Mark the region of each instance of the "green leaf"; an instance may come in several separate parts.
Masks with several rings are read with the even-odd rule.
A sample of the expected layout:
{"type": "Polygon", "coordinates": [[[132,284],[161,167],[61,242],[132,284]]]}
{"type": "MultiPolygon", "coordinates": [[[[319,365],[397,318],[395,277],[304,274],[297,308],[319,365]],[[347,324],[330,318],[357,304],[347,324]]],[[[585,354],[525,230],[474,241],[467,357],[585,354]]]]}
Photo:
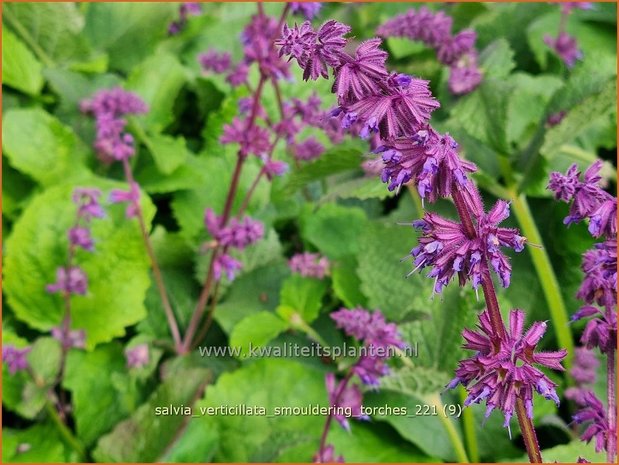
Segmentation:
{"type": "Polygon", "coordinates": [[[362,160],[361,157],[363,153],[358,147],[350,143],[349,145],[343,144],[326,151],[320,158],[310,163],[304,165],[300,168],[292,172],[285,189],[289,193],[293,193],[300,189],[304,186],[313,181],[323,179],[331,175],[343,172],[349,170],[359,168],[362,160]]]}
{"type": "Polygon", "coordinates": [[[2,452],[2,463],[59,463],[76,461],[77,457],[69,452],[63,443],[58,431],[52,423],[44,422],[46,423],[38,423],[29,428],[21,430],[5,427],[2,430],[2,439],[3,443],[2,452]]]}
{"type": "Polygon", "coordinates": [[[205,423],[204,428],[216,428],[220,436],[220,443],[214,460],[218,462],[271,462],[281,460],[284,453],[287,460],[297,462],[309,461],[317,446],[324,421],[324,417],[316,415],[286,415],[280,410],[279,415],[275,409],[285,407],[306,407],[310,405],[326,405],[326,396],[323,377],[314,369],[291,361],[272,359],[261,359],[232,373],[225,373],[220,377],[215,385],[208,389],[204,400],[198,403],[198,407],[245,406],[264,408],[266,415],[217,415],[191,420],[205,423]],[[256,390],[257,386],[264,387],[256,390]]]}
{"type": "Polygon", "coordinates": [[[333,264],[331,271],[333,290],[338,298],[342,300],[346,306],[350,308],[358,306],[367,307],[367,299],[361,291],[361,281],[358,276],[356,270],[358,265],[355,257],[342,257],[333,264]]]}
{"type": "Polygon", "coordinates": [[[200,188],[208,183],[209,175],[209,162],[205,159],[187,153],[184,163],[173,171],[165,176],[163,176],[157,166],[153,164],[149,164],[135,172],[136,179],[144,190],[152,194],[167,193],[183,190],[190,190],[200,188]]]}
{"type": "MultiPolygon", "coordinates": [[[[62,185],[51,188],[34,198],[14,226],[12,233],[6,244],[4,276],[4,289],[10,306],[18,319],[39,330],[46,331],[59,324],[65,312],[62,296],[47,293],[45,289],[47,284],[55,282],[57,268],[66,262],[67,246],[66,231],[74,222],[76,210],[71,198],[72,190],[78,186],[94,186],[102,189],[104,199],[111,188],[127,188],[125,184],[92,178],[78,184],[62,185]]],[[[92,348],[98,343],[108,341],[125,333],[124,328],[141,320],[145,314],[143,300],[150,281],[148,275],[149,261],[145,251],[137,221],[125,219],[124,205],[116,205],[109,209],[107,218],[92,221],[92,231],[96,244],[96,252],[78,251],[76,261],[88,276],[89,286],[88,292],[85,296],[76,295],[71,298],[72,328],[86,329],[87,347],[92,348]]],[[[154,209],[148,198],[143,196],[142,203],[147,228],[154,209]]]]}
{"type": "Polygon", "coordinates": [[[358,244],[358,237],[366,226],[367,220],[364,211],[356,207],[345,207],[335,204],[325,204],[316,211],[309,214],[304,217],[301,225],[303,237],[310,242],[330,258],[338,258],[343,256],[356,254],[359,249],[358,244]]]}
{"type": "Polygon", "coordinates": [[[356,178],[346,181],[338,183],[329,188],[328,192],[320,199],[320,203],[325,203],[339,198],[346,199],[352,198],[361,200],[365,200],[375,198],[382,200],[388,197],[392,197],[396,194],[388,190],[385,184],[380,181],[377,177],[364,177],[362,178],[356,178]]]}
{"type": "Polygon", "coordinates": [[[247,316],[261,311],[274,309],[278,304],[281,285],[283,280],[289,273],[288,267],[283,261],[258,268],[241,276],[233,282],[227,294],[217,307],[214,318],[222,327],[225,332],[230,334],[237,323],[247,316]]]}
{"type": "MultiPolygon", "coordinates": [[[[126,72],[130,71],[138,62],[151,55],[157,43],[166,37],[168,24],[177,17],[178,8],[177,4],[155,3],[98,3],[89,5],[86,15],[85,35],[93,44],[109,53],[111,67],[126,72]]],[[[160,71],[165,73],[165,68],[160,71]]]]}
{"type": "Polygon", "coordinates": [[[13,88],[31,95],[38,95],[43,87],[42,65],[24,44],[7,28],[3,28],[2,33],[3,50],[2,55],[3,83],[13,88]]]}
{"type": "Polygon", "coordinates": [[[157,167],[160,172],[165,175],[169,175],[182,165],[184,164],[189,155],[185,140],[182,136],[178,137],[174,137],[162,134],[154,134],[144,139],[145,144],[151,152],[157,167]]]}
{"type": "Polygon", "coordinates": [[[48,185],[83,175],[88,172],[84,162],[87,150],[71,129],[63,125],[55,118],[39,108],[29,108],[27,109],[14,109],[4,113],[2,133],[4,153],[13,167],[30,176],[43,185],[48,185]]]}
{"type": "Polygon", "coordinates": [[[288,328],[288,324],[271,312],[263,311],[262,312],[251,314],[240,321],[234,328],[230,336],[230,341],[229,345],[234,349],[239,348],[241,358],[245,358],[251,355],[252,348],[264,347],[266,345],[277,336],[288,328]]]}
{"type": "Polygon", "coordinates": [[[156,462],[164,455],[188,420],[183,412],[182,407],[190,407],[202,393],[210,378],[209,371],[202,368],[178,368],[171,371],[146,403],[139,407],[130,418],[119,423],[110,434],[103,436],[99,441],[92,455],[96,460],[102,462],[156,462]],[[177,414],[157,415],[158,409],[171,407],[181,408],[181,412],[177,414]]]}
{"type": "Polygon", "coordinates": [[[7,24],[23,42],[27,44],[44,66],[49,67],[87,58],[91,51],[87,40],[81,33],[84,26],[84,19],[78,9],[78,4],[66,2],[64,3],[13,3],[3,8],[3,18],[7,24]]]}
{"type": "MultiPolygon", "coordinates": [[[[604,453],[596,453],[594,447],[594,442],[587,444],[579,440],[574,440],[568,444],[562,445],[547,449],[541,451],[543,459],[545,463],[575,463],[580,456],[594,463],[607,463],[606,457],[604,453]]],[[[519,463],[528,461],[528,457],[526,454],[521,457],[508,461],[519,463]]]]}
{"type": "Polygon", "coordinates": [[[179,92],[187,80],[187,74],[184,68],[172,54],[158,53],[148,58],[133,69],[127,80],[126,89],[138,94],[146,103],[149,109],[148,113],[138,118],[148,129],[154,133],[162,132],[174,119],[173,111],[174,103],[179,92]]]}
{"type": "Polygon", "coordinates": [[[504,38],[500,38],[490,44],[481,52],[479,57],[480,65],[484,75],[484,79],[493,78],[506,78],[515,66],[515,63],[513,58],[514,54],[508,41],[504,38]]]}
{"type": "Polygon", "coordinates": [[[306,323],[311,323],[318,315],[322,306],[322,299],[328,287],[325,281],[314,278],[308,278],[295,274],[286,279],[281,287],[280,300],[280,305],[290,307],[296,311],[306,323]]]}
{"type": "Polygon", "coordinates": [[[617,92],[616,83],[614,79],[607,82],[600,92],[587,98],[572,108],[558,125],[552,128],[547,131],[540,151],[546,158],[551,158],[559,151],[561,146],[577,137],[592,122],[598,118],[606,115],[615,108],[615,104],[617,92]]]}
{"type": "Polygon", "coordinates": [[[370,223],[361,233],[358,239],[358,248],[360,252],[357,256],[358,264],[357,273],[361,281],[361,291],[368,299],[369,308],[381,310],[389,320],[399,321],[412,311],[426,311],[429,299],[432,293],[432,281],[419,274],[414,274],[408,280],[404,278],[411,268],[410,263],[402,263],[402,259],[416,242],[416,235],[411,228],[397,225],[383,225],[376,223],[370,223]]]}
{"type": "Polygon", "coordinates": [[[64,388],[71,392],[72,406],[78,435],[87,447],[92,445],[99,437],[112,429],[120,421],[131,413],[123,401],[123,393],[117,391],[114,380],[117,375],[126,375],[126,361],[121,344],[114,343],[100,346],[91,352],[87,352],[75,350],[70,351],[67,357],[65,375],[62,383],[64,388]]]}

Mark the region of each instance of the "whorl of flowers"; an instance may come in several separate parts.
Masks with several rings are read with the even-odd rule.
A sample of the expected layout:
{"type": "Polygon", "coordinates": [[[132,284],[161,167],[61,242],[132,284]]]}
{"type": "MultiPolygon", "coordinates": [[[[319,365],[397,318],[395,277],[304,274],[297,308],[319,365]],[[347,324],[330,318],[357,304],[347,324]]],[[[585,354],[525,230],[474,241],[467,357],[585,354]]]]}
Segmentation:
{"type": "Polygon", "coordinates": [[[146,104],[136,95],[119,87],[111,89],[98,91],[91,99],[83,100],[80,104],[81,111],[94,116],[96,123],[96,138],[93,145],[100,159],[105,163],[110,163],[114,161],[127,159],[135,154],[134,140],[133,136],[125,131],[126,121],[123,116],[130,114],[142,114],[148,111],[146,104]]]}
{"type": "Polygon", "coordinates": [[[433,12],[425,7],[421,7],[417,10],[412,9],[387,21],[377,29],[377,34],[382,37],[401,37],[416,41],[420,41],[436,50],[439,61],[443,64],[450,67],[450,74],[448,82],[450,91],[456,95],[469,93],[479,85],[483,78],[477,62],[477,53],[475,49],[476,34],[474,30],[466,29],[454,35],[452,31],[452,18],[441,11],[433,12]]]}
{"type": "Polygon", "coordinates": [[[545,398],[553,401],[558,405],[559,399],[555,390],[556,386],[536,365],[562,371],[561,360],[568,354],[565,349],[553,352],[536,352],[536,347],[547,329],[546,322],[536,322],[524,333],[525,313],[521,310],[515,309],[510,311],[509,328],[503,335],[496,334],[491,325],[488,310],[479,315],[478,331],[464,329],[463,336],[466,341],[463,348],[476,351],[475,355],[459,362],[455,378],[448,384],[447,388],[454,388],[461,383],[468,391],[464,406],[485,401],[487,418],[495,408],[502,411],[505,419],[504,426],[508,428],[518,397],[524,401],[527,416],[533,419],[533,393],[537,392],[545,398]]]}
{"type": "Polygon", "coordinates": [[[26,370],[29,366],[27,356],[31,350],[31,347],[26,347],[20,350],[11,344],[3,344],[2,351],[2,360],[6,364],[10,374],[14,374],[20,371],[26,370]]]}
{"type": "Polygon", "coordinates": [[[289,267],[291,271],[305,277],[310,277],[322,279],[329,273],[330,264],[327,258],[315,253],[304,252],[292,256],[288,262],[289,267]]]}
{"type": "Polygon", "coordinates": [[[296,15],[301,16],[310,21],[316,17],[319,13],[322,7],[322,3],[318,2],[291,2],[290,4],[291,12],[296,15]]]}
{"type": "Polygon", "coordinates": [[[179,7],[179,15],[178,19],[170,23],[168,27],[168,35],[175,35],[181,32],[187,24],[189,16],[196,16],[202,14],[202,5],[198,2],[182,2],[179,7]]]}
{"type": "Polygon", "coordinates": [[[592,8],[592,3],[588,2],[561,2],[561,20],[559,30],[557,36],[553,37],[549,35],[545,35],[543,39],[545,44],[552,49],[565,64],[569,68],[573,67],[577,60],[581,59],[583,55],[578,45],[576,38],[566,32],[565,27],[569,16],[574,9],[588,10],[592,8]]]}

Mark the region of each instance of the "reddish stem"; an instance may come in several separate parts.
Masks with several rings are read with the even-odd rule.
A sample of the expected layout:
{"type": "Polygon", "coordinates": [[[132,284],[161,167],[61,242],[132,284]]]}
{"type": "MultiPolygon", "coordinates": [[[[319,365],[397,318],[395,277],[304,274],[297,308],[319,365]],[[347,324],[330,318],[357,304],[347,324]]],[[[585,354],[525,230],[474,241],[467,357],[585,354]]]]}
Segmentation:
{"type": "Polygon", "coordinates": [[[616,380],[615,376],[616,372],[615,351],[614,349],[607,353],[607,413],[609,429],[609,433],[607,439],[607,463],[615,463],[615,458],[617,450],[616,424],[616,380]]]}
{"type": "MultiPolygon", "coordinates": [[[[318,454],[321,458],[326,445],[326,441],[330,427],[333,417],[330,413],[327,417],[321,436],[318,454]]],[[[344,377],[337,390],[332,403],[334,407],[338,406],[340,398],[343,392],[353,375],[352,370],[349,370],[345,377],[344,377]]]]}
{"type": "MultiPolygon", "coordinates": [[[[179,328],[167,294],[161,270],[155,255],[147,228],[144,219],[142,210],[139,201],[134,201],[134,207],[144,243],[152,265],[154,279],[159,292],[166,317],[168,321],[168,325],[175,344],[176,351],[179,352],[182,344],[179,328]]],[[[131,189],[135,182],[132,170],[128,159],[123,159],[123,166],[126,179],[131,189]]]]}

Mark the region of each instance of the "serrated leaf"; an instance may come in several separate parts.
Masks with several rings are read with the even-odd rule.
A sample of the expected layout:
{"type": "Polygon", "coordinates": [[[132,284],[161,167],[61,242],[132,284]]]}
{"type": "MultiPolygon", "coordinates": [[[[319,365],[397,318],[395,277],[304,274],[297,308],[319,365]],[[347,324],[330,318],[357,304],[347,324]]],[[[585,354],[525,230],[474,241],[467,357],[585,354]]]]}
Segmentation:
{"type": "MultiPolygon", "coordinates": [[[[542,456],[545,463],[575,463],[580,456],[593,463],[607,463],[605,454],[601,452],[597,453],[595,451],[593,442],[586,444],[579,440],[574,440],[568,444],[556,446],[552,448],[541,450],[542,456]]],[[[529,461],[526,454],[518,458],[508,461],[517,463],[529,461]]]]}
{"type": "Polygon", "coordinates": [[[484,79],[491,78],[506,78],[515,66],[515,63],[513,58],[514,54],[507,40],[502,38],[491,43],[481,52],[479,57],[480,65],[484,75],[484,79]]]}
{"type": "Polygon", "coordinates": [[[382,200],[388,197],[392,197],[396,194],[388,190],[385,184],[381,182],[379,178],[375,177],[364,177],[362,178],[356,178],[336,184],[329,188],[328,192],[320,199],[320,203],[324,203],[330,201],[340,198],[345,199],[352,198],[362,200],[374,198],[382,200]]]}
{"type": "Polygon", "coordinates": [[[3,46],[2,55],[3,83],[13,88],[31,95],[38,95],[44,83],[42,73],[42,65],[24,44],[24,43],[6,28],[2,29],[2,40],[3,46]]]}
{"type": "Polygon", "coordinates": [[[12,166],[44,185],[49,185],[72,178],[85,175],[88,171],[84,163],[87,149],[70,128],[66,127],[55,118],[39,108],[12,109],[4,114],[2,131],[3,151],[12,166]]]}
{"type": "Polygon", "coordinates": [[[241,359],[250,356],[253,350],[263,347],[288,328],[288,324],[283,320],[271,312],[262,311],[262,312],[252,314],[246,317],[236,324],[230,336],[230,347],[234,349],[239,348],[241,359]]]}
{"type": "Polygon", "coordinates": [[[167,175],[163,176],[157,167],[153,164],[149,164],[135,173],[136,179],[144,190],[152,194],[168,193],[176,191],[196,189],[204,185],[208,182],[209,172],[209,162],[203,158],[188,154],[183,164],[167,175]]]}
{"type": "Polygon", "coordinates": [[[301,225],[303,237],[314,245],[324,254],[331,258],[335,258],[356,254],[359,249],[357,239],[367,224],[367,219],[364,211],[356,207],[345,207],[335,204],[325,204],[316,211],[304,217],[301,225]]]}
{"type": "Polygon", "coordinates": [[[319,314],[322,304],[322,299],[328,287],[325,281],[314,278],[308,278],[295,274],[286,279],[282,285],[280,295],[280,305],[290,307],[296,311],[306,323],[311,323],[319,314]]]}
{"type": "Polygon", "coordinates": [[[2,463],[54,463],[71,462],[79,460],[75,453],[70,451],[68,447],[63,444],[63,440],[54,424],[50,422],[46,422],[36,424],[26,429],[16,429],[5,427],[2,430],[2,439],[3,443],[2,452],[2,463]]]}
{"type": "Polygon", "coordinates": [[[361,281],[357,275],[356,271],[358,264],[356,258],[352,257],[343,257],[339,259],[333,265],[331,269],[332,284],[333,290],[338,298],[341,299],[348,308],[352,308],[358,306],[366,308],[367,304],[367,299],[361,291],[361,281]]]}
{"type": "Polygon", "coordinates": [[[187,75],[185,69],[173,55],[165,53],[158,53],[148,58],[132,70],[127,80],[126,88],[140,96],[148,106],[149,112],[139,117],[139,121],[153,133],[158,133],[167,127],[174,118],[173,111],[174,103],[177,96],[187,79],[187,75]]]}
{"type": "Polygon", "coordinates": [[[117,425],[111,433],[104,436],[100,439],[92,455],[97,461],[106,462],[154,462],[164,455],[188,420],[184,414],[183,406],[191,407],[203,391],[210,379],[209,371],[202,368],[176,368],[159,386],[147,402],[138,408],[129,419],[123,421],[117,425]],[[157,415],[157,408],[170,408],[170,406],[182,409],[180,414],[157,415]]]}
{"type": "Polygon", "coordinates": [[[185,162],[190,155],[186,145],[185,139],[182,136],[174,137],[163,134],[153,134],[144,138],[143,141],[151,153],[158,169],[163,175],[169,175],[185,163],[185,162]]]}
{"type": "Polygon", "coordinates": [[[93,444],[99,437],[112,429],[120,421],[131,413],[123,402],[122,394],[117,391],[113,382],[114,376],[120,374],[126,375],[126,361],[121,344],[114,343],[97,347],[94,351],[88,353],[83,351],[71,350],[67,356],[65,373],[62,383],[64,388],[70,391],[72,396],[72,412],[76,422],[77,433],[87,446],[93,444]]]}
{"type": "MultiPolygon", "coordinates": [[[[127,188],[125,184],[90,177],[79,184],[60,185],[47,190],[33,199],[17,222],[6,244],[4,275],[4,289],[10,306],[18,319],[39,330],[46,331],[59,324],[65,312],[62,296],[46,293],[45,286],[56,281],[56,268],[66,263],[67,246],[66,232],[75,220],[75,206],[71,201],[72,190],[78,186],[94,186],[102,189],[105,197],[112,188],[127,188]]],[[[96,243],[96,252],[78,251],[76,259],[88,277],[89,285],[88,293],[84,296],[76,295],[71,298],[72,327],[86,330],[87,348],[123,335],[126,327],[140,321],[146,315],[143,303],[146,290],[150,284],[148,273],[149,263],[137,222],[125,218],[123,204],[109,209],[107,218],[92,221],[92,233],[96,243]]],[[[148,198],[142,196],[142,206],[147,227],[153,214],[153,208],[148,198]]]]}

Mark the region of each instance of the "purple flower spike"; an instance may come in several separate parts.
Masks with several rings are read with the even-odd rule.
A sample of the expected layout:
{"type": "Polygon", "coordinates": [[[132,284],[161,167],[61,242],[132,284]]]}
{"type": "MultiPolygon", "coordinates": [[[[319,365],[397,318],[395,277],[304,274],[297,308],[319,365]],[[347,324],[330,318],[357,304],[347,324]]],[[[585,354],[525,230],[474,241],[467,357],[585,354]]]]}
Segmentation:
{"type": "Polygon", "coordinates": [[[415,270],[431,266],[433,268],[427,276],[435,279],[434,291],[439,294],[457,272],[461,287],[470,279],[475,290],[481,284],[489,263],[499,277],[503,288],[510,285],[511,265],[499,247],[507,247],[519,252],[523,250],[526,239],[518,234],[518,230],[500,227],[497,225],[509,216],[509,204],[501,199],[488,213],[481,216],[476,224],[476,235],[473,239],[467,236],[462,225],[429,212],[414,226],[421,230],[423,235],[419,240],[419,245],[412,250],[411,254],[414,258],[415,270]]]}
{"type": "Polygon", "coordinates": [[[320,157],[324,153],[325,149],[323,145],[315,138],[312,135],[302,142],[290,144],[290,148],[291,152],[295,159],[302,161],[310,161],[320,157]]]}
{"type": "Polygon", "coordinates": [[[109,199],[110,203],[122,203],[126,202],[128,203],[125,214],[127,218],[133,218],[137,216],[138,212],[140,196],[140,192],[139,187],[137,183],[133,182],[130,187],[129,191],[114,189],[110,192],[109,199]]]}
{"type": "Polygon", "coordinates": [[[547,35],[544,37],[544,41],[549,47],[553,49],[563,62],[570,68],[574,66],[577,60],[581,59],[583,55],[581,50],[579,48],[576,38],[563,31],[555,38],[547,35]]]}
{"type": "Polygon", "coordinates": [[[207,71],[211,71],[218,74],[228,71],[231,65],[231,55],[227,52],[223,52],[221,53],[213,50],[208,52],[201,54],[198,59],[203,70],[207,71]]]}
{"type": "Polygon", "coordinates": [[[305,277],[312,277],[322,279],[329,273],[330,264],[327,258],[316,254],[306,252],[299,254],[295,254],[288,262],[290,270],[294,273],[297,273],[305,277]]]}
{"type": "Polygon", "coordinates": [[[223,134],[220,139],[221,144],[237,143],[240,144],[241,153],[245,156],[252,154],[259,156],[266,154],[269,150],[271,146],[269,138],[269,132],[264,128],[254,125],[248,129],[246,120],[235,118],[231,124],[224,126],[223,134]]]}
{"type": "Polygon", "coordinates": [[[225,273],[229,281],[233,281],[237,272],[242,268],[242,264],[237,260],[233,258],[227,254],[223,254],[216,257],[215,261],[213,266],[215,279],[219,281],[224,273],[225,273]]]}
{"type": "Polygon", "coordinates": [[[448,85],[451,92],[456,95],[463,95],[471,92],[479,86],[483,79],[483,75],[478,66],[476,53],[472,52],[464,56],[450,67],[450,71],[448,85]]]}
{"type": "Polygon", "coordinates": [[[603,405],[593,392],[589,391],[585,393],[583,400],[583,409],[579,411],[573,416],[573,420],[578,424],[582,424],[587,423],[588,425],[580,438],[588,443],[595,438],[595,448],[596,452],[600,452],[606,449],[606,445],[609,437],[615,437],[615,432],[610,430],[605,409],[603,405]]]}
{"type": "Polygon", "coordinates": [[[68,230],[69,243],[74,246],[81,247],[88,251],[94,251],[94,243],[91,236],[90,229],[80,226],[76,226],[68,230]]]}
{"type": "Polygon", "coordinates": [[[26,370],[29,366],[27,356],[31,349],[30,347],[26,347],[21,350],[10,344],[4,344],[2,348],[2,359],[4,363],[6,363],[10,374],[14,374],[20,371],[26,370]]]}
{"type": "Polygon", "coordinates": [[[529,419],[533,417],[533,392],[537,391],[540,395],[559,404],[559,399],[555,390],[556,384],[534,365],[540,365],[557,370],[562,370],[561,361],[568,353],[564,350],[553,352],[535,352],[536,347],[546,330],[546,323],[540,322],[534,323],[525,334],[524,329],[524,312],[516,309],[510,312],[509,329],[504,336],[497,335],[492,328],[488,311],[482,312],[479,317],[478,331],[464,330],[463,335],[466,342],[463,347],[477,352],[471,358],[460,361],[456,373],[456,378],[447,386],[452,389],[461,383],[467,390],[468,396],[463,405],[485,402],[487,407],[486,417],[496,408],[504,413],[505,426],[509,426],[517,398],[523,399],[529,419]]]}
{"type": "Polygon", "coordinates": [[[82,218],[87,221],[93,218],[102,218],[105,216],[105,212],[99,203],[99,199],[101,195],[101,191],[99,189],[91,188],[77,188],[73,191],[72,200],[78,207],[78,217],[82,218]]]}
{"type": "Polygon", "coordinates": [[[302,16],[306,19],[310,21],[316,17],[323,5],[319,2],[291,2],[290,4],[291,12],[296,15],[302,16]]]}
{"type": "MultiPolygon", "coordinates": [[[[336,384],[335,374],[329,372],[325,377],[325,382],[328,394],[330,406],[338,407],[345,411],[350,411],[349,417],[361,419],[364,419],[361,413],[362,409],[362,394],[358,386],[348,384],[344,387],[345,379],[336,384]]],[[[334,415],[335,420],[347,431],[350,431],[350,425],[347,416],[339,413],[334,415]]]]}
{"type": "Polygon", "coordinates": [[[262,223],[249,217],[245,217],[240,220],[234,218],[230,220],[228,225],[224,227],[221,226],[221,218],[216,215],[213,210],[209,208],[205,213],[205,225],[208,231],[219,244],[225,247],[234,247],[240,250],[256,242],[262,238],[264,234],[264,227],[262,223]]]}
{"type": "Polygon", "coordinates": [[[149,363],[150,359],[149,348],[148,344],[143,343],[132,347],[125,349],[125,355],[127,363],[127,368],[141,368],[145,366],[149,363]]]}
{"type": "Polygon", "coordinates": [[[83,270],[77,266],[73,266],[68,268],[58,268],[56,275],[56,283],[50,284],[46,287],[47,292],[52,293],[60,292],[65,293],[69,293],[83,295],[87,293],[88,282],[87,277],[83,270]]]}
{"type": "Polygon", "coordinates": [[[263,169],[268,180],[272,180],[275,177],[283,176],[285,174],[289,171],[289,166],[286,162],[282,161],[274,160],[270,159],[265,162],[263,169]]]}
{"type": "Polygon", "coordinates": [[[51,329],[51,333],[52,337],[58,340],[65,349],[76,348],[82,349],[85,348],[85,344],[86,336],[85,330],[81,329],[77,330],[70,330],[68,334],[64,334],[63,328],[59,326],[51,329]]]}
{"type": "Polygon", "coordinates": [[[615,240],[607,240],[607,241],[595,244],[594,248],[584,253],[582,267],[585,275],[581,286],[577,294],[577,297],[590,304],[596,303],[609,309],[617,305],[617,244],[615,240]]]}

